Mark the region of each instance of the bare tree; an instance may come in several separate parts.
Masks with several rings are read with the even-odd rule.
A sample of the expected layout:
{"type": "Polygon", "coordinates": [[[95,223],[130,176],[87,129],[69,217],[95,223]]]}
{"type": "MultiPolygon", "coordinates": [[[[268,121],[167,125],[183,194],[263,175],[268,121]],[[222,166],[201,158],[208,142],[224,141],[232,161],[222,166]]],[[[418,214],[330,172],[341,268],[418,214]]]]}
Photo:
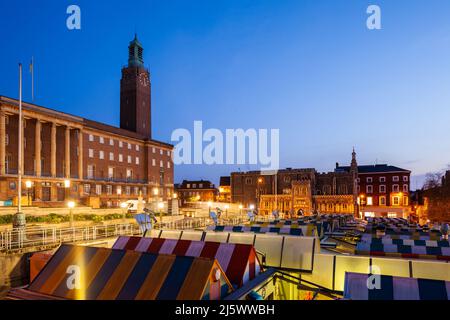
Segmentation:
{"type": "Polygon", "coordinates": [[[424,184],[423,189],[427,190],[430,189],[438,187],[441,185],[442,178],[443,174],[440,172],[436,172],[432,173],[427,173],[426,175],[424,184]]]}

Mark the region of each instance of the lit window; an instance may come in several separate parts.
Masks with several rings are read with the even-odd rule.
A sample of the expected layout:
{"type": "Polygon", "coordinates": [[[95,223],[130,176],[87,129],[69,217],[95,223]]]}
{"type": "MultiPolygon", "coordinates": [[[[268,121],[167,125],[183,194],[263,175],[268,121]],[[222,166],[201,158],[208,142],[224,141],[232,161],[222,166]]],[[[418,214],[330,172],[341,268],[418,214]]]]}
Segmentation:
{"type": "Polygon", "coordinates": [[[99,139],[99,141],[102,145],[104,142],[104,137],[100,136],[99,139]]]}
{"type": "Polygon", "coordinates": [[[135,161],[136,165],[139,165],[139,157],[136,157],[135,161]]]}
{"type": "Polygon", "coordinates": [[[119,141],[119,147],[122,148],[123,146],[123,142],[121,141],[119,141]]]}
{"type": "Polygon", "coordinates": [[[373,198],[371,197],[367,197],[367,204],[368,206],[372,206],[373,204],[373,198]]]}
{"type": "Polygon", "coordinates": [[[109,140],[110,146],[114,146],[114,140],[112,139],[109,140]]]}
{"type": "Polygon", "coordinates": [[[94,135],[90,134],[89,135],[89,141],[92,142],[94,141],[94,135]]]}
{"type": "Polygon", "coordinates": [[[395,213],[388,213],[387,217],[390,218],[397,218],[397,214],[395,213]]]}
{"type": "Polygon", "coordinates": [[[94,150],[93,149],[89,149],[88,154],[89,152],[89,158],[94,158],[94,150]]]}
{"type": "Polygon", "coordinates": [[[85,194],[90,194],[91,186],[90,184],[84,184],[84,188],[83,189],[85,194]]]}
{"type": "Polygon", "coordinates": [[[119,162],[123,162],[123,155],[121,154],[120,153],[118,157],[119,161],[119,162]]]}
{"type": "Polygon", "coordinates": [[[99,151],[99,159],[104,159],[104,151],[99,151]]]}
{"type": "Polygon", "coordinates": [[[132,144],[128,143],[128,149],[131,150],[131,145],[132,144]]]}
{"type": "Polygon", "coordinates": [[[126,172],[126,177],[129,178],[127,179],[132,178],[132,170],[131,169],[127,169],[126,172]]]}
{"type": "Polygon", "coordinates": [[[139,145],[136,145],[135,150],[138,151],[139,151],[139,145]]]}
{"type": "Polygon", "coordinates": [[[101,195],[102,193],[102,185],[96,185],[96,193],[97,195],[101,195]]]}
{"type": "Polygon", "coordinates": [[[129,154],[129,156],[127,156],[127,161],[128,163],[132,163],[132,158],[129,154]]]}
{"type": "Polygon", "coordinates": [[[152,147],[152,153],[156,153],[156,151],[155,147],[152,147]]]}
{"type": "Polygon", "coordinates": [[[385,206],[386,204],[386,197],[384,196],[380,196],[379,201],[379,205],[381,206],[385,206]]]}
{"type": "Polygon", "coordinates": [[[110,161],[114,161],[114,153],[110,152],[109,155],[109,159],[110,161]]]}
{"type": "Polygon", "coordinates": [[[171,156],[171,151],[167,151],[167,156],[171,157],[169,156],[171,156]]]}
{"type": "Polygon", "coordinates": [[[170,169],[171,167],[171,163],[169,162],[167,162],[167,168],[170,169]]]}
{"type": "Polygon", "coordinates": [[[139,195],[139,187],[134,187],[134,193],[135,195],[139,195]]]}
{"type": "Polygon", "coordinates": [[[126,191],[126,195],[130,195],[131,191],[131,190],[130,186],[126,186],[125,191],[126,191]]]}
{"type": "Polygon", "coordinates": [[[112,193],[113,189],[111,185],[107,185],[106,187],[106,191],[107,195],[112,195],[112,193]]]}
{"type": "Polygon", "coordinates": [[[163,166],[163,162],[164,161],[160,160],[160,165],[161,169],[163,166]]]}
{"type": "Polygon", "coordinates": [[[156,160],[154,159],[152,159],[152,166],[156,166],[156,160]]]}
{"type": "Polygon", "coordinates": [[[95,171],[95,167],[92,165],[88,165],[87,168],[87,178],[89,179],[93,179],[94,177],[95,171]]]}
{"type": "Polygon", "coordinates": [[[404,196],[403,199],[403,206],[408,206],[408,201],[409,203],[408,199],[409,200],[407,196],[404,196]]]}
{"type": "Polygon", "coordinates": [[[397,205],[401,204],[399,203],[400,201],[399,197],[393,197],[393,205],[399,206],[397,205]]]}
{"type": "Polygon", "coordinates": [[[163,155],[163,151],[164,150],[160,149],[160,155],[163,155]]]}
{"type": "Polygon", "coordinates": [[[108,167],[108,178],[112,179],[113,177],[114,179],[114,167],[108,167]]]}

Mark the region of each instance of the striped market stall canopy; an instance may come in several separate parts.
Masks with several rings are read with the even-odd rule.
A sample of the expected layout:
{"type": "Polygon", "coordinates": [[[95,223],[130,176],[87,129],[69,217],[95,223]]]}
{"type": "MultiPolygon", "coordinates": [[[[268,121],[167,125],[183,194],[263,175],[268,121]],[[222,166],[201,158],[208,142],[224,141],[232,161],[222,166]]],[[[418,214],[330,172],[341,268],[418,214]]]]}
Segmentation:
{"type": "Polygon", "coordinates": [[[409,278],[381,275],[383,276],[371,276],[366,274],[356,273],[346,273],[345,278],[344,299],[355,300],[450,300],[450,282],[436,280],[409,278]],[[368,280],[375,288],[369,289],[367,284],[368,280]],[[372,277],[379,277],[378,280],[372,277]]]}
{"type": "Polygon", "coordinates": [[[172,254],[178,256],[203,257],[203,258],[216,259],[225,273],[231,284],[235,287],[240,287],[257,276],[261,271],[261,266],[253,246],[246,244],[239,244],[197,241],[187,240],[179,240],[159,238],[151,238],[120,236],[113,246],[113,249],[133,250],[140,252],[145,252],[157,254],[172,254]]]}
{"type": "Polygon", "coordinates": [[[282,235],[301,236],[318,236],[319,234],[318,229],[316,224],[307,224],[303,225],[295,224],[288,225],[282,224],[277,224],[263,223],[261,224],[244,225],[234,226],[214,226],[208,227],[208,230],[219,232],[230,232],[253,233],[258,233],[262,234],[269,233],[274,233],[282,235]]]}
{"type": "Polygon", "coordinates": [[[385,256],[408,258],[429,259],[441,260],[446,261],[450,261],[450,247],[442,247],[432,246],[434,247],[423,245],[417,246],[394,244],[373,243],[359,242],[357,245],[355,253],[358,255],[385,256]]]}
{"type": "Polygon", "coordinates": [[[26,290],[12,291],[9,298],[19,298],[26,299],[32,296],[49,296],[57,298],[84,300],[212,300],[222,299],[233,290],[231,285],[219,264],[213,259],[150,253],[133,251],[69,245],[62,245],[26,290]]]}

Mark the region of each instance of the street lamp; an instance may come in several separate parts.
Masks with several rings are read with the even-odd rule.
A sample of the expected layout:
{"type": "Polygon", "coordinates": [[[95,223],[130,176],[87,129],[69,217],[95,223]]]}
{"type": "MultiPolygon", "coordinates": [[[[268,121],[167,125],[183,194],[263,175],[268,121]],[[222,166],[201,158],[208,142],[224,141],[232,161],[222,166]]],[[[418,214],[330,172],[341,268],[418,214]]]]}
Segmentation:
{"type": "Polygon", "coordinates": [[[163,212],[162,209],[164,208],[164,204],[163,202],[159,202],[158,204],[158,208],[160,216],[161,230],[162,228],[163,212]]]}
{"type": "Polygon", "coordinates": [[[260,177],[259,179],[258,177],[257,184],[258,182],[257,187],[257,202],[256,206],[259,208],[260,197],[261,189],[260,185],[263,183],[263,179],[260,177]]]}
{"type": "Polygon", "coordinates": [[[241,204],[238,206],[239,210],[239,215],[243,215],[242,214],[243,205],[241,204]]]}
{"type": "Polygon", "coordinates": [[[70,227],[73,228],[73,222],[74,224],[73,217],[73,209],[75,206],[75,202],[73,201],[69,201],[67,204],[67,205],[69,209],[70,221],[70,227]]]}
{"type": "Polygon", "coordinates": [[[65,200],[69,199],[68,198],[69,189],[71,185],[71,181],[67,179],[65,180],[64,180],[65,196],[65,200]]]}
{"type": "Polygon", "coordinates": [[[126,209],[128,205],[126,202],[122,202],[121,204],[120,202],[120,207],[122,208],[123,220],[127,219],[126,218],[126,209]]]}
{"type": "Polygon", "coordinates": [[[228,212],[229,206],[227,203],[225,206],[225,211],[226,215],[225,213],[226,218],[228,218],[228,212]]]}
{"type": "Polygon", "coordinates": [[[29,180],[27,180],[25,184],[27,190],[28,206],[30,206],[30,190],[32,186],[32,182],[29,180]]]}
{"type": "Polygon", "coordinates": [[[250,210],[254,210],[255,209],[255,205],[252,204],[249,206],[250,210]]]}

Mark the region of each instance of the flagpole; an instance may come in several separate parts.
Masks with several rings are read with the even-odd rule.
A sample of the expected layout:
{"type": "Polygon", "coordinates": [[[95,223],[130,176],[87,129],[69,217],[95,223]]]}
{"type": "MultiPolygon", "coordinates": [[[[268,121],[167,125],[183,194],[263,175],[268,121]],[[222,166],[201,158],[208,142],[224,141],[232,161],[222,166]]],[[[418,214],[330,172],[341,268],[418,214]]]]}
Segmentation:
{"type": "Polygon", "coordinates": [[[34,102],[34,58],[32,55],[30,68],[31,74],[31,88],[32,98],[32,102],[34,102]]]}
{"type": "Polygon", "coordinates": [[[22,103],[22,65],[23,64],[19,63],[19,119],[18,148],[18,191],[18,210],[15,216],[13,223],[13,228],[21,228],[25,226],[25,218],[22,213],[21,199],[22,197],[22,180],[23,160],[22,155],[23,151],[22,147],[23,143],[23,126],[22,103]]]}

